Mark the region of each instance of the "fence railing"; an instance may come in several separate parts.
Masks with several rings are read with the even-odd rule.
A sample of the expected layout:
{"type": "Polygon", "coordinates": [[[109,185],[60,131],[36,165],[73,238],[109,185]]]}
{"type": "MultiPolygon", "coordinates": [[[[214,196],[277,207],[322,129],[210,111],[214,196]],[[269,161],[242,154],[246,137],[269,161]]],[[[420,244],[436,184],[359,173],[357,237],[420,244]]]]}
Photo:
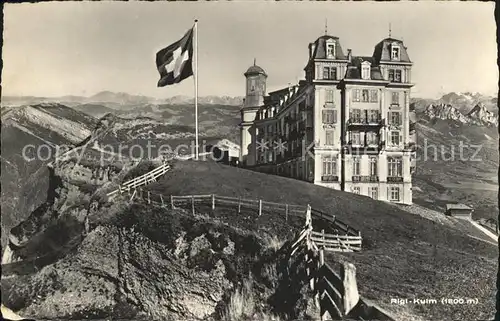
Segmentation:
{"type": "Polygon", "coordinates": [[[147,173],[135,178],[125,182],[119,185],[118,189],[115,190],[107,194],[108,198],[111,198],[117,195],[145,185],[152,182],[155,182],[157,178],[163,175],[170,170],[170,165],[166,163],[162,165],[147,173]]]}
{"type": "MultiPolygon", "coordinates": [[[[350,298],[346,298],[346,291],[343,277],[325,262],[324,257],[324,251],[329,250],[328,246],[332,246],[337,252],[339,247],[344,248],[351,247],[352,237],[348,236],[337,236],[345,240],[340,243],[328,244],[326,234],[313,232],[311,210],[309,206],[306,212],[306,223],[304,228],[296,237],[291,246],[290,257],[291,258],[302,249],[305,253],[297,260],[303,260],[306,264],[306,274],[308,278],[310,288],[314,293],[315,302],[320,307],[320,316],[321,320],[326,320],[332,317],[337,317],[342,318],[354,308],[355,304],[359,299],[357,292],[357,288],[353,291],[349,291],[350,298]],[[322,238],[316,238],[319,234],[322,238]],[[355,302],[353,303],[353,297],[355,302]]],[[[359,251],[361,248],[361,240],[359,240],[359,251]]]]}
{"type": "MultiPolygon", "coordinates": [[[[210,194],[208,195],[189,195],[179,196],[158,194],[147,191],[138,190],[131,194],[131,201],[134,197],[138,197],[149,204],[156,204],[164,207],[167,206],[172,209],[179,208],[190,209],[195,214],[197,205],[203,205],[210,206],[213,210],[218,206],[225,206],[232,207],[238,211],[238,215],[244,209],[253,211],[260,216],[265,212],[284,215],[286,220],[291,216],[303,218],[308,206],[297,205],[278,203],[260,200],[256,200],[210,194]]],[[[348,252],[361,251],[362,239],[361,232],[354,229],[333,216],[329,216],[322,212],[310,209],[309,213],[311,222],[315,219],[322,219],[331,224],[331,229],[333,233],[325,233],[325,228],[319,232],[311,230],[310,236],[317,246],[329,251],[342,252],[348,252]]]]}
{"type": "Polygon", "coordinates": [[[181,208],[193,211],[193,214],[196,214],[196,209],[202,206],[207,206],[214,210],[217,207],[225,207],[234,208],[239,215],[243,211],[253,211],[258,217],[266,213],[271,213],[281,215],[288,221],[289,217],[304,217],[304,206],[278,203],[261,200],[249,199],[238,197],[223,196],[214,194],[198,195],[189,195],[179,196],[155,193],[138,189],[133,192],[129,192],[130,196],[130,200],[137,198],[149,204],[153,204],[173,209],[181,208]]]}

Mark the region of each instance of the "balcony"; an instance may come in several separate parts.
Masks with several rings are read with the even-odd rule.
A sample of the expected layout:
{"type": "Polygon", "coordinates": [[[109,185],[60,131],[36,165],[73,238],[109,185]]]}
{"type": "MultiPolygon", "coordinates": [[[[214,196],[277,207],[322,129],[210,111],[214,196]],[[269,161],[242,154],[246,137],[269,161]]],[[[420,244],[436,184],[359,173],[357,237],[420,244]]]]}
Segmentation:
{"type": "Polygon", "coordinates": [[[389,129],[398,130],[402,130],[403,126],[401,123],[395,123],[389,122],[388,125],[389,129]]]}
{"type": "Polygon", "coordinates": [[[321,181],[324,182],[337,182],[339,181],[339,177],[338,176],[328,175],[324,175],[322,176],[321,177],[321,181]]]}
{"type": "Polygon", "coordinates": [[[378,182],[379,180],[378,176],[370,176],[354,175],[356,176],[352,176],[352,182],[358,182],[367,183],[374,182],[378,182]]]}
{"type": "Polygon", "coordinates": [[[403,177],[387,177],[387,182],[390,183],[403,183],[403,177]]]}
{"type": "Polygon", "coordinates": [[[380,118],[349,118],[347,121],[347,125],[350,127],[358,126],[362,126],[366,127],[366,126],[370,127],[375,126],[381,126],[383,125],[385,120],[379,117],[380,118]]]}
{"type": "Polygon", "coordinates": [[[364,144],[354,145],[353,146],[352,141],[349,141],[346,146],[343,146],[346,153],[349,154],[359,155],[368,154],[378,154],[378,152],[385,148],[385,142],[383,142],[372,144],[364,144]]]}
{"type": "Polygon", "coordinates": [[[377,176],[365,176],[355,175],[357,176],[352,176],[352,182],[359,182],[366,183],[373,182],[377,182],[379,181],[379,177],[377,176]]]}

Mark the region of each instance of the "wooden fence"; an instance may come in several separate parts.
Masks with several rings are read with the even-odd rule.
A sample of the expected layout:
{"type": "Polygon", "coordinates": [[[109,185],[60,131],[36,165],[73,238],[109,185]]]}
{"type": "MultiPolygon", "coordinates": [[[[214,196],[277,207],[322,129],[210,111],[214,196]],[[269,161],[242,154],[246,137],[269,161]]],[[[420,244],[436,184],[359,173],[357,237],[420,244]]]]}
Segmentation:
{"type": "Polygon", "coordinates": [[[108,198],[112,198],[120,194],[125,193],[142,186],[152,182],[156,182],[157,178],[163,175],[170,170],[170,165],[166,163],[162,165],[147,173],[135,178],[123,183],[119,185],[118,189],[115,190],[107,194],[108,198]]]}
{"type": "Polygon", "coordinates": [[[331,267],[324,261],[324,251],[329,249],[324,245],[316,242],[314,236],[314,232],[312,226],[311,210],[309,207],[306,213],[306,224],[303,230],[299,233],[292,244],[290,254],[290,259],[300,252],[304,253],[296,260],[303,261],[306,263],[306,273],[310,288],[314,293],[315,302],[320,309],[320,320],[326,320],[330,317],[344,317],[352,307],[347,305],[345,299],[346,291],[345,291],[343,278],[331,267]]]}
{"type": "MultiPolygon", "coordinates": [[[[255,212],[259,217],[265,212],[284,216],[287,222],[290,216],[304,218],[304,214],[309,206],[287,204],[271,202],[260,200],[255,200],[217,195],[213,194],[205,195],[191,195],[179,196],[158,194],[148,191],[136,190],[131,195],[131,199],[138,197],[149,204],[154,204],[173,209],[180,208],[191,210],[195,215],[197,206],[201,205],[210,206],[213,211],[218,206],[222,206],[237,209],[239,215],[244,210],[250,210],[255,212]]],[[[325,233],[324,229],[319,232],[311,230],[310,234],[311,239],[320,247],[327,251],[346,252],[361,251],[362,240],[361,233],[343,222],[333,217],[311,209],[309,212],[312,227],[312,220],[321,219],[331,224],[331,228],[334,233],[325,233]]]]}

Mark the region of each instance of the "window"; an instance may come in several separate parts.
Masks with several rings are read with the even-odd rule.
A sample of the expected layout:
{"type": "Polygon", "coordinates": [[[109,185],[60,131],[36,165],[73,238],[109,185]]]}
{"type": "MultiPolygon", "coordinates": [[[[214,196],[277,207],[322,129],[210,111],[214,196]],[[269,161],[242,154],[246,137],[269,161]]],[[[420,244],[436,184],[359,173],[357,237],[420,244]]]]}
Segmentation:
{"type": "Polygon", "coordinates": [[[370,102],[376,102],[374,103],[378,102],[378,91],[376,90],[370,90],[370,102]]]}
{"type": "Polygon", "coordinates": [[[335,158],[331,156],[325,156],[322,160],[323,168],[323,172],[321,173],[325,176],[335,176],[337,175],[336,158],[335,158]]]}
{"type": "Polygon", "coordinates": [[[394,45],[390,48],[392,49],[391,52],[391,59],[394,60],[399,60],[400,58],[400,50],[399,46],[396,46],[394,45]]]}
{"type": "Polygon", "coordinates": [[[351,144],[354,145],[361,145],[360,133],[358,132],[352,132],[351,135],[351,144]]]}
{"type": "Polygon", "coordinates": [[[377,158],[375,157],[371,157],[370,160],[370,176],[377,176],[377,158]]]}
{"type": "Polygon", "coordinates": [[[335,67],[331,67],[330,70],[330,75],[329,79],[336,80],[337,80],[337,68],[335,67]]]}
{"type": "Polygon", "coordinates": [[[389,157],[388,160],[388,177],[402,177],[402,158],[400,157],[389,157]]]}
{"type": "Polygon", "coordinates": [[[390,112],[390,125],[394,125],[398,126],[401,125],[401,113],[399,112],[390,112]]]}
{"type": "Polygon", "coordinates": [[[392,98],[391,102],[392,104],[396,104],[399,105],[399,92],[392,92],[392,98]]]}
{"type": "Polygon", "coordinates": [[[369,90],[367,89],[363,89],[362,92],[362,102],[369,102],[369,90]]]}
{"type": "Polygon", "coordinates": [[[399,145],[401,141],[400,132],[398,131],[391,131],[391,143],[394,147],[395,146],[399,145]]]}
{"type": "Polygon", "coordinates": [[[370,197],[376,200],[378,200],[378,188],[376,187],[371,187],[370,190],[370,197]]]}
{"type": "Polygon", "coordinates": [[[400,192],[399,187],[390,187],[389,192],[390,201],[400,201],[400,192]]]}
{"type": "Polygon", "coordinates": [[[359,102],[360,100],[360,90],[358,89],[354,89],[353,94],[353,101],[355,102],[359,102]]]}
{"type": "Polygon", "coordinates": [[[351,119],[353,123],[361,123],[361,110],[359,109],[352,109],[351,114],[351,119]]]}
{"type": "Polygon", "coordinates": [[[325,102],[328,103],[333,103],[334,101],[334,91],[330,89],[327,89],[326,92],[326,97],[325,102]]]}
{"type": "Polygon", "coordinates": [[[366,140],[368,145],[378,145],[378,134],[375,132],[367,132],[366,135],[367,135],[366,137],[367,139],[366,140]]]}
{"type": "Polygon", "coordinates": [[[402,71],[400,70],[395,70],[394,78],[394,82],[398,82],[398,83],[402,82],[402,71]]]}
{"type": "Polygon", "coordinates": [[[338,79],[337,78],[336,71],[337,71],[336,67],[324,67],[323,70],[323,79],[334,80],[338,79]]]}
{"type": "Polygon", "coordinates": [[[360,193],[360,187],[356,187],[358,186],[352,188],[352,193],[357,194],[359,195],[360,193]]]}
{"type": "Polygon", "coordinates": [[[336,54],[335,45],[335,43],[328,43],[327,46],[327,58],[335,58],[336,54]]]}
{"type": "Polygon", "coordinates": [[[361,73],[362,79],[369,79],[371,78],[370,71],[370,65],[363,65],[362,68],[361,73]]]}
{"type": "Polygon", "coordinates": [[[353,157],[353,176],[359,176],[360,174],[360,158],[358,157],[353,157]]]}
{"type": "Polygon", "coordinates": [[[379,111],[377,110],[369,110],[368,119],[370,123],[377,123],[379,120],[379,111]]]}
{"type": "Polygon", "coordinates": [[[323,124],[333,124],[337,122],[337,110],[331,109],[326,109],[322,111],[322,120],[323,124]]]}
{"type": "Polygon", "coordinates": [[[402,82],[402,71],[399,69],[389,69],[389,81],[392,82],[402,82]]]}
{"type": "Polygon", "coordinates": [[[330,129],[327,129],[325,133],[325,145],[330,145],[328,146],[334,145],[334,130],[330,129]]]}

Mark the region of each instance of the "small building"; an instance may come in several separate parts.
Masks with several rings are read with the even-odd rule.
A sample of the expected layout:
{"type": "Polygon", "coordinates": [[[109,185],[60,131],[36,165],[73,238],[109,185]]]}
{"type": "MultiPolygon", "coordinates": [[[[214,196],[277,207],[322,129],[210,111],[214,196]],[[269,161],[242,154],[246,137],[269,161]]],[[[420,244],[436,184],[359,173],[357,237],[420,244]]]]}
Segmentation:
{"type": "Polygon", "coordinates": [[[449,216],[466,219],[472,219],[472,216],[473,208],[463,204],[446,204],[446,210],[445,214],[449,216]]]}
{"type": "Polygon", "coordinates": [[[237,166],[239,158],[240,150],[240,146],[226,139],[221,139],[223,140],[218,140],[210,142],[206,147],[206,151],[211,153],[212,160],[221,163],[228,165],[237,166]]]}

